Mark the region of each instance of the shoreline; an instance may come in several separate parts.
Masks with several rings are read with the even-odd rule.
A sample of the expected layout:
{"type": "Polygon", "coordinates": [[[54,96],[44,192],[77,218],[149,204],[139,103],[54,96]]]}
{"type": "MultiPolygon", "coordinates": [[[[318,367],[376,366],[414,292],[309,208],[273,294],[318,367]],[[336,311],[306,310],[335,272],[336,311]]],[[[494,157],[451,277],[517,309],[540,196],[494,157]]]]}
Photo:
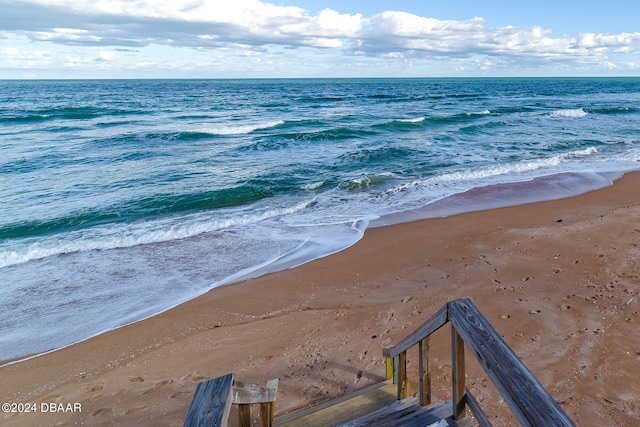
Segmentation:
{"type": "MultiPolygon", "coordinates": [[[[360,238],[342,249],[325,253],[309,259],[297,256],[294,252],[282,255],[276,258],[257,265],[245,268],[218,281],[208,289],[191,295],[155,313],[94,334],[79,340],[37,353],[26,354],[7,359],[0,359],[0,368],[32,359],[66,348],[109,332],[159,315],[219,287],[231,285],[263,276],[299,267],[305,264],[340,252],[358,243],[367,229],[390,226],[424,220],[454,216],[473,212],[490,210],[574,197],[612,185],[626,173],[636,171],[618,172],[560,172],[519,181],[478,186],[434,201],[423,207],[384,215],[376,219],[367,221],[368,225],[362,229],[360,238]],[[542,198],[541,193],[547,194],[542,198]]],[[[355,225],[351,228],[361,229],[355,225]]],[[[362,222],[358,219],[354,224],[362,222]]]]}
{"type": "MultiPolygon", "coordinates": [[[[638,242],[640,229],[634,220],[640,212],[640,198],[636,197],[640,172],[629,172],[609,186],[573,197],[366,229],[364,237],[350,248],[290,269],[219,287],[155,316],[124,326],[58,350],[0,368],[0,399],[4,402],[34,402],[83,403],[82,413],[34,414],[0,414],[6,425],[49,425],[55,422],[107,425],[117,421],[142,425],[181,425],[197,382],[233,371],[243,381],[263,383],[270,378],[280,377],[276,415],[349,392],[380,380],[384,374],[383,346],[400,339],[432,315],[445,301],[469,295],[497,330],[576,423],[631,425],[640,418],[640,394],[628,379],[640,374],[640,340],[632,331],[639,320],[638,242]]],[[[434,337],[435,366],[434,396],[446,398],[448,336],[434,337]]],[[[497,396],[480,379],[477,370],[470,365],[467,385],[490,402],[497,396]]],[[[491,405],[503,420],[508,418],[504,411],[491,405]]]]}

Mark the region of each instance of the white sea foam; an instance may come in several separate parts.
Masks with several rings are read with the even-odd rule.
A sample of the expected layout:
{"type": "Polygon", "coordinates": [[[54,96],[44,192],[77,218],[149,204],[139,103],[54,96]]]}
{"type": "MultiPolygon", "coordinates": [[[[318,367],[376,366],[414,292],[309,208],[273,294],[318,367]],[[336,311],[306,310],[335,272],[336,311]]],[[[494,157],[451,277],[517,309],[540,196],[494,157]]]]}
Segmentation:
{"type": "Polygon", "coordinates": [[[302,185],[301,188],[305,190],[314,190],[320,188],[324,183],[324,181],[317,181],[319,182],[314,182],[302,185]]]}
{"type": "Polygon", "coordinates": [[[507,177],[507,181],[515,178],[516,176],[521,175],[526,179],[528,177],[525,173],[543,169],[556,167],[563,162],[575,158],[591,156],[597,153],[597,148],[590,147],[585,149],[568,152],[549,157],[532,160],[526,160],[509,163],[499,164],[447,173],[421,180],[416,180],[402,184],[389,191],[390,192],[403,191],[420,187],[427,187],[432,188],[432,186],[445,184],[452,185],[461,185],[466,188],[469,188],[464,184],[470,182],[474,185],[487,181],[491,183],[491,178],[502,176],[507,177]]]}
{"type": "Polygon", "coordinates": [[[400,119],[396,120],[399,122],[408,123],[417,123],[422,122],[427,118],[423,117],[415,117],[417,118],[400,119]]]}
{"type": "Polygon", "coordinates": [[[317,221],[309,225],[272,223],[241,228],[203,238],[178,240],[158,247],[139,246],[122,250],[99,252],[82,251],[52,260],[40,260],[3,270],[3,277],[6,281],[0,289],[0,300],[12,307],[20,301],[21,310],[2,320],[11,332],[0,335],[0,361],[24,354],[45,352],[52,348],[61,347],[134,321],[140,320],[168,309],[183,301],[190,299],[214,287],[293,267],[347,248],[360,239],[367,225],[365,220],[336,221],[332,222],[325,218],[324,225],[317,221]],[[89,318],[93,322],[78,324],[76,318],[89,318]],[[118,286],[103,286],[113,280],[117,281],[118,286]],[[41,295],[47,298],[31,298],[22,299],[26,296],[41,295]],[[27,280],[28,288],[20,282],[27,280]],[[49,325],[43,331],[42,324],[49,325]]]}
{"type": "Polygon", "coordinates": [[[489,115],[492,113],[488,110],[485,110],[477,112],[466,113],[468,116],[473,115],[489,115]]]}
{"type": "Polygon", "coordinates": [[[578,109],[565,109],[553,111],[550,115],[554,117],[567,118],[581,118],[586,116],[589,114],[584,109],[580,108],[578,109]]]}
{"type": "Polygon", "coordinates": [[[216,217],[209,213],[201,213],[150,221],[143,221],[117,226],[112,225],[52,236],[11,242],[11,246],[0,247],[0,268],[57,255],[87,251],[116,249],[179,240],[235,227],[255,224],[269,219],[290,215],[305,209],[314,201],[310,199],[290,205],[256,212],[239,209],[229,211],[226,217],[216,217]]]}
{"type": "Polygon", "coordinates": [[[598,153],[598,150],[594,147],[589,147],[582,150],[578,150],[567,153],[563,155],[560,155],[565,158],[580,157],[587,156],[591,156],[598,153]]]}
{"type": "Polygon", "coordinates": [[[247,134],[257,130],[266,129],[278,126],[284,124],[284,120],[279,120],[275,121],[271,121],[262,123],[248,124],[237,125],[231,124],[221,126],[206,128],[205,131],[206,132],[218,135],[236,135],[247,134]]]}

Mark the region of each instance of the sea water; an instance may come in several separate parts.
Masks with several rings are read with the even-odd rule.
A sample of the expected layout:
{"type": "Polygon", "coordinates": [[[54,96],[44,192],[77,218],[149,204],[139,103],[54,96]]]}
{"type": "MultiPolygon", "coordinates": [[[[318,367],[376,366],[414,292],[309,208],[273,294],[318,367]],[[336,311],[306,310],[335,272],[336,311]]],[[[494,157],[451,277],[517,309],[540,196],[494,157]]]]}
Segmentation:
{"type": "Polygon", "coordinates": [[[346,248],[360,240],[367,227],[414,219],[570,196],[608,185],[626,171],[640,168],[640,78],[557,78],[553,79],[340,79],[0,81],[0,360],[15,359],[56,349],[160,312],[221,285],[296,266],[346,248]]]}

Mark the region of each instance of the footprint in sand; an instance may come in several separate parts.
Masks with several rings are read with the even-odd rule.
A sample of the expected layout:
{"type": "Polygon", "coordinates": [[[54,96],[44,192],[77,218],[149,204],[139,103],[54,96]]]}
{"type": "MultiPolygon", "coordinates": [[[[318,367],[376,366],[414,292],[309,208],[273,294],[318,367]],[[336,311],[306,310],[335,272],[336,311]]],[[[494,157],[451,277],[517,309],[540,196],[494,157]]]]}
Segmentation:
{"type": "Polygon", "coordinates": [[[194,393],[190,392],[175,392],[170,395],[170,399],[181,398],[183,398],[187,396],[190,396],[194,393]]]}
{"type": "Polygon", "coordinates": [[[139,383],[144,382],[144,379],[141,377],[133,377],[135,378],[130,378],[129,380],[130,382],[134,382],[139,383]]]}
{"type": "Polygon", "coordinates": [[[194,373],[191,378],[191,381],[197,383],[202,381],[206,378],[204,376],[194,373]]]}
{"type": "Polygon", "coordinates": [[[183,382],[188,379],[189,380],[194,383],[196,383],[200,382],[206,378],[197,371],[195,371],[181,378],[180,381],[183,382]]]}
{"type": "Polygon", "coordinates": [[[130,389],[122,389],[116,392],[111,394],[111,396],[116,397],[121,397],[126,395],[132,390],[130,389]]]}
{"type": "Polygon", "coordinates": [[[165,381],[160,381],[156,383],[149,389],[143,392],[142,394],[146,394],[157,391],[158,390],[168,384],[174,383],[173,382],[173,380],[163,380],[165,381]]]}
{"type": "Polygon", "coordinates": [[[142,411],[146,410],[147,408],[147,406],[142,406],[140,407],[132,408],[125,411],[123,415],[128,415],[142,411]]]}
{"type": "Polygon", "coordinates": [[[94,384],[84,388],[83,391],[83,392],[88,393],[90,393],[98,391],[103,389],[104,384],[102,383],[97,383],[99,384],[94,384]]]}
{"type": "Polygon", "coordinates": [[[90,413],[91,416],[95,416],[103,414],[105,414],[111,411],[111,408],[100,408],[90,413]]]}

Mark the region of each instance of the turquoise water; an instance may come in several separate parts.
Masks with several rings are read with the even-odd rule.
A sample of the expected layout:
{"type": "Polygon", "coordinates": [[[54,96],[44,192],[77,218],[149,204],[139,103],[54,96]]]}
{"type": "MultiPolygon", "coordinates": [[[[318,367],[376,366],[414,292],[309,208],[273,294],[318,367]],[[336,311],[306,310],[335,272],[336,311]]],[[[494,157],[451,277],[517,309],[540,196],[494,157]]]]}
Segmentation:
{"type": "Polygon", "coordinates": [[[339,251],[357,242],[367,227],[405,220],[572,195],[607,185],[622,173],[640,166],[640,79],[420,79],[0,81],[0,361],[51,350],[152,315],[223,284],[290,267],[339,251]],[[464,192],[489,185],[480,198],[464,192]]]}

